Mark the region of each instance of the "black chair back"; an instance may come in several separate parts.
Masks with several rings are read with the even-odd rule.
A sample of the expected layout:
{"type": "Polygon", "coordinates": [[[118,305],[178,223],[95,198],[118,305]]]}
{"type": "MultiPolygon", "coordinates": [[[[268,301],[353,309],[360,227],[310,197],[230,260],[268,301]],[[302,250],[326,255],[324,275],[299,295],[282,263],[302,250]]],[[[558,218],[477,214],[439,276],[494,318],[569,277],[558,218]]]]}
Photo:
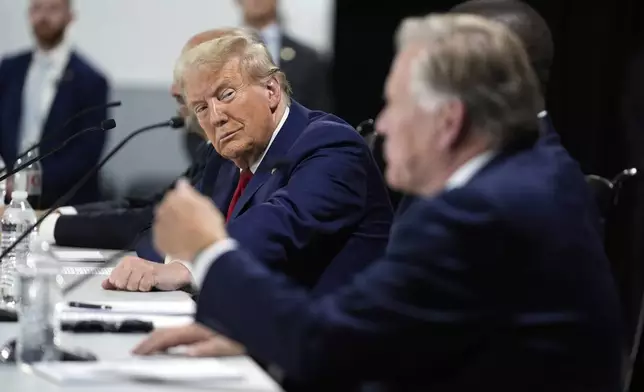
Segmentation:
{"type": "MultiPolygon", "coordinates": [[[[586,180],[592,191],[600,213],[602,222],[602,227],[605,232],[606,221],[612,214],[619,204],[621,189],[626,181],[636,176],[638,172],[636,168],[630,168],[622,171],[611,180],[597,175],[587,175],[586,180]]],[[[636,316],[637,324],[635,327],[634,333],[630,340],[631,346],[627,348],[625,355],[623,387],[624,392],[629,391],[635,363],[638,353],[642,331],[644,328],[644,296],[642,296],[636,316]]],[[[620,291],[629,292],[622,287],[620,291]]]]}

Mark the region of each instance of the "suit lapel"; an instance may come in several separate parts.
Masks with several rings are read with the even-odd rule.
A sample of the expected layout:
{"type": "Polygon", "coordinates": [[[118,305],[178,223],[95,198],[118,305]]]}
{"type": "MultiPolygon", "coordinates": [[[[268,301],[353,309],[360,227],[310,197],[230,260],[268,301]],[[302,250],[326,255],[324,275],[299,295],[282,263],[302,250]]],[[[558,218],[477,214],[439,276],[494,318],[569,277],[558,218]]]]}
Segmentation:
{"type": "Polygon", "coordinates": [[[224,215],[226,215],[230,202],[238,181],[239,181],[239,169],[230,161],[224,160],[219,169],[218,174],[213,186],[212,199],[215,204],[224,215]]]}
{"type": "Polygon", "coordinates": [[[11,93],[7,95],[14,98],[13,110],[10,110],[11,114],[8,119],[10,126],[4,132],[7,138],[6,142],[7,146],[11,146],[12,154],[4,158],[8,161],[15,159],[15,157],[18,153],[20,133],[21,129],[20,119],[22,118],[23,106],[23,92],[26,81],[27,73],[33,56],[33,52],[31,52],[19,59],[20,63],[16,68],[17,72],[13,76],[11,84],[11,93]]]}
{"type": "Polygon", "coordinates": [[[303,107],[296,102],[292,101],[288,117],[278,134],[269,148],[260,165],[236,204],[231,217],[231,220],[237,217],[251,200],[253,196],[266,182],[271,176],[276,163],[282,160],[297,138],[306,126],[308,122],[308,110],[303,107]]]}

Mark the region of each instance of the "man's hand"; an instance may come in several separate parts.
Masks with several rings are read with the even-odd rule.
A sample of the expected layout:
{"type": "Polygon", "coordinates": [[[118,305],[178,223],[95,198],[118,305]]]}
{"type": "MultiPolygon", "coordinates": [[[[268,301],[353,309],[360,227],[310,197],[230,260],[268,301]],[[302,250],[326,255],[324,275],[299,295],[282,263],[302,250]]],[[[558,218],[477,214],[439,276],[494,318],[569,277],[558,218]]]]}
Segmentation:
{"type": "Polygon", "coordinates": [[[153,288],[168,291],[177,290],[191,283],[192,276],[186,267],[179,263],[161,264],[153,262],[133,256],[126,256],[120,262],[107,279],[102,282],[102,288],[109,290],[149,291],[153,288]]]}
{"type": "Polygon", "coordinates": [[[241,355],[245,353],[245,348],[238,343],[214,332],[201,324],[196,323],[182,327],[155,330],[148,338],[137,346],[132,352],[136,355],[149,355],[167,350],[167,349],[178,346],[187,346],[185,355],[195,357],[218,356],[226,356],[241,355]]]}
{"type": "Polygon", "coordinates": [[[156,210],[153,231],[153,237],[156,248],[163,253],[172,255],[182,260],[192,261],[199,252],[212,244],[228,237],[225,228],[224,218],[210,200],[197,192],[186,180],[182,179],[177,182],[176,188],[168,193],[156,210]]]}

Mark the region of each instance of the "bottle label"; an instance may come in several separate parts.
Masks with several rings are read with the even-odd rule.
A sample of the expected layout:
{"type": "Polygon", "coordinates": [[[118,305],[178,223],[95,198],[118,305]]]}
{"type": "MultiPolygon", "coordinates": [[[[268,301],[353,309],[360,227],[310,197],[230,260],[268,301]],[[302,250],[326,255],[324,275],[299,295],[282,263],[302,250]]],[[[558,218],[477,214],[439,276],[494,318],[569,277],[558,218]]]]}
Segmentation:
{"type": "Polygon", "coordinates": [[[2,221],[1,224],[1,228],[2,232],[16,232],[18,229],[18,225],[15,223],[8,222],[2,221]]]}

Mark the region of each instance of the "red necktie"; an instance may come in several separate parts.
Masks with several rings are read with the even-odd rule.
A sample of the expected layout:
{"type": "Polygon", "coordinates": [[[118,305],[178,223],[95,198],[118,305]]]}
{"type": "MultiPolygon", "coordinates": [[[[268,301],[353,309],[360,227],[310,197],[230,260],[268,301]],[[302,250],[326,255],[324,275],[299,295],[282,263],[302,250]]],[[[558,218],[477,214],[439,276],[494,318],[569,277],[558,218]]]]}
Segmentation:
{"type": "Polygon", "coordinates": [[[241,172],[239,180],[228,209],[226,221],[227,223],[231,218],[232,214],[236,204],[238,201],[242,193],[254,175],[251,171],[246,169],[241,172]]]}

